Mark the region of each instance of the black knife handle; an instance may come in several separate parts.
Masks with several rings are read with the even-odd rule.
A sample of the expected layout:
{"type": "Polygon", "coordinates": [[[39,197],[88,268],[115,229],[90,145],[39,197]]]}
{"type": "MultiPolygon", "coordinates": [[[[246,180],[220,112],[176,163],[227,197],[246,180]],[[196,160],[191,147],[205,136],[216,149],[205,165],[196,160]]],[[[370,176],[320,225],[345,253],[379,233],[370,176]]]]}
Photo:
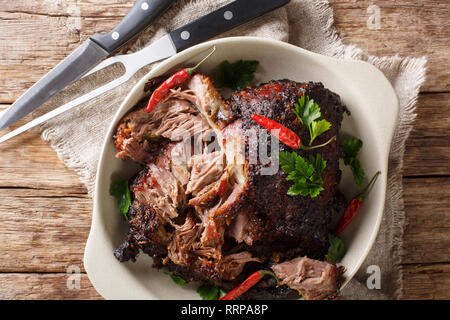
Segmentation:
{"type": "Polygon", "coordinates": [[[170,36],[176,48],[177,52],[181,51],[189,47],[209,39],[251,20],[288,3],[291,0],[237,0],[213,12],[178,29],[171,32],[170,36]]]}
{"type": "Polygon", "coordinates": [[[119,24],[111,31],[105,34],[95,34],[90,39],[94,41],[109,53],[111,53],[123,45],[130,40],[136,35],[145,29],[158,17],[172,5],[176,0],[137,0],[135,4],[129,12],[119,24]]]}

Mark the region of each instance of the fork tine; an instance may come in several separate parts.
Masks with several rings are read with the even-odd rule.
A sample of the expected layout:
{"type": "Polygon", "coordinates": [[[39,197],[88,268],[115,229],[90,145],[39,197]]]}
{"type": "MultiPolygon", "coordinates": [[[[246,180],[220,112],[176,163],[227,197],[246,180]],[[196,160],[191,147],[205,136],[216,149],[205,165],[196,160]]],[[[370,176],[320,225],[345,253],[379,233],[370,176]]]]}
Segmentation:
{"type": "Polygon", "coordinates": [[[39,117],[34,119],[26,124],[0,137],[0,144],[30,129],[71,109],[100,95],[122,84],[127,81],[131,78],[132,74],[126,74],[88,93],[69,102],[64,105],[57,108],[39,117]]]}
{"type": "MultiPolygon", "coordinates": [[[[116,56],[107,59],[103,61],[96,66],[81,77],[80,79],[84,78],[105,68],[116,63],[122,63],[122,61],[121,56],[116,56]]],[[[125,69],[126,67],[124,63],[125,69]]]]}

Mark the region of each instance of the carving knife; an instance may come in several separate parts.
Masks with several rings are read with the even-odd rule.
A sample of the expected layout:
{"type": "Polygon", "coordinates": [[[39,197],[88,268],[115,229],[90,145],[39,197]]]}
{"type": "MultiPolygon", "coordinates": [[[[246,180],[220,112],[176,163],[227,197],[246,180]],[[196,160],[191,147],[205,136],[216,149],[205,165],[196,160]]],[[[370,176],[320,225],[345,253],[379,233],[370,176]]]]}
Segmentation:
{"type": "Polygon", "coordinates": [[[220,8],[215,11],[173,31],[140,51],[131,54],[112,57],[104,61],[83,76],[87,76],[115,63],[123,63],[126,70],[124,75],[52,111],[1,137],[0,142],[1,143],[54,117],[92,99],[122,84],[128,80],[140,69],[144,66],[157,61],[170,57],[183,50],[194,45],[209,39],[273,10],[283,6],[290,2],[290,0],[237,0],[229,4],[220,8]]]}
{"type": "Polygon", "coordinates": [[[102,60],[146,28],[159,16],[175,2],[175,0],[137,0],[129,12],[119,24],[111,31],[105,34],[96,34],[86,41],[27,91],[6,111],[1,114],[0,123],[0,130],[1,130],[12,124],[37,108],[65,87],[79,78],[102,60]]]}

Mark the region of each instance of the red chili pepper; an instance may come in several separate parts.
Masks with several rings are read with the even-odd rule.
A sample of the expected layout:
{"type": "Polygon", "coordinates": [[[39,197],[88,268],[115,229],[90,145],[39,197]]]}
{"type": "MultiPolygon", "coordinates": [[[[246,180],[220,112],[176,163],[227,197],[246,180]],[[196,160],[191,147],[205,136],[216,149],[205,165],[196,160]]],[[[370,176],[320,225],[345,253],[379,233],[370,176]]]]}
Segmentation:
{"type": "Polygon", "coordinates": [[[183,83],[190,78],[190,77],[202,63],[210,57],[215,51],[216,47],[214,46],[211,52],[195,66],[191,68],[186,68],[179,71],[174,74],[162,83],[153,93],[146,108],[146,112],[149,113],[154,109],[165,96],[169,93],[171,89],[183,83]]]}
{"type": "Polygon", "coordinates": [[[218,300],[232,300],[240,296],[250,289],[252,287],[258,283],[265,275],[271,275],[275,278],[275,274],[273,272],[266,270],[260,270],[250,275],[244,282],[234,289],[229,292],[223,297],[218,300]]]}
{"type": "Polygon", "coordinates": [[[301,143],[301,139],[296,133],[275,121],[256,114],[251,114],[251,118],[263,127],[273,135],[272,130],[280,130],[276,137],[282,142],[291,148],[296,149],[300,147],[301,143]]]}
{"type": "Polygon", "coordinates": [[[338,234],[342,232],[353,219],[360,208],[367,194],[375,182],[377,178],[381,172],[379,170],[373,177],[365,188],[361,192],[361,193],[350,202],[345,211],[338,224],[336,234],[338,234]]]}
{"type": "Polygon", "coordinates": [[[251,118],[263,127],[277,138],[283,143],[289,147],[294,149],[298,149],[309,150],[318,148],[322,147],[326,145],[335,139],[335,137],[333,137],[325,143],[323,144],[311,147],[302,146],[300,137],[296,133],[279,123],[275,121],[256,114],[252,114],[251,118]],[[272,130],[279,130],[278,134],[273,133],[272,130]]]}

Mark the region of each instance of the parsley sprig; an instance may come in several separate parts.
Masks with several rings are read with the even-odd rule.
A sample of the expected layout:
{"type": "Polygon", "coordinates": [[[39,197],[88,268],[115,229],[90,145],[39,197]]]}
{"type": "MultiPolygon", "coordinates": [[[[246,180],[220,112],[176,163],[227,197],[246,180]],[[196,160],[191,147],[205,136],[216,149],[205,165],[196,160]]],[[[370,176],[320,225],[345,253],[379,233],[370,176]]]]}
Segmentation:
{"type": "Polygon", "coordinates": [[[171,274],[169,274],[172,279],[176,285],[182,286],[187,282],[184,279],[179,276],[171,274]]]}
{"type": "Polygon", "coordinates": [[[311,146],[312,142],[320,135],[330,129],[331,123],[324,119],[323,120],[319,105],[315,101],[304,94],[298,101],[298,103],[294,104],[294,109],[293,111],[299,119],[301,123],[307,127],[309,131],[310,136],[310,140],[309,145],[311,146]]]}
{"type": "Polygon", "coordinates": [[[326,166],[326,162],[319,153],[315,157],[312,155],[305,159],[296,153],[294,152],[280,152],[279,155],[280,164],[283,171],[288,175],[286,179],[290,181],[294,181],[294,185],[292,185],[288,191],[288,195],[294,196],[295,195],[311,196],[311,198],[318,196],[320,192],[324,189],[322,185],[323,183],[322,174],[326,166]]]}
{"type": "Polygon", "coordinates": [[[342,141],[341,146],[341,152],[340,157],[344,160],[344,164],[350,167],[356,184],[361,187],[362,185],[365,174],[364,170],[361,166],[360,162],[357,157],[359,153],[362,148],[363,144],[362,140],[355,138],[351,138],[342,141]]]}
{"type": "Polygon", "coordinates": [[[223,290],[218,288],[213,285],[203,285],[198,288],[197,292],[203,300],[217,300],[221,298],[227,294],[228,293],[223,290]]]}
{"type": "Polygon", "coordinates": [[[330,245],[326,257],[329,261],[335,264],[336,263],[340,261],[344,256],[346,252],[346,250],[344,244],[340,238],[334,235],[330,234],[329,233],[328,237],[330,245]]]}
{"type": "Polygon", "coordinates": [[[254,78],[254,74],[256,71],[260,61],[252,60],[240,60],[233,63],[227,61],[223,61],[219,66],[216,76],[216,80],[219,85],[225,87],[235,90],[238,88],[243,88],[249,86],[254,78]]]}
{"type": "Polygon", "coordinates": [[[131,205],[131,197],[129,188],[128,183],[126,180],[120,179],[114,179],[111,184],[110,187],[110,195],[116,197],[119,208],[125,219],[126,220],[128,221],[127,213],[128,213],[129,208],[131,205]]]}

